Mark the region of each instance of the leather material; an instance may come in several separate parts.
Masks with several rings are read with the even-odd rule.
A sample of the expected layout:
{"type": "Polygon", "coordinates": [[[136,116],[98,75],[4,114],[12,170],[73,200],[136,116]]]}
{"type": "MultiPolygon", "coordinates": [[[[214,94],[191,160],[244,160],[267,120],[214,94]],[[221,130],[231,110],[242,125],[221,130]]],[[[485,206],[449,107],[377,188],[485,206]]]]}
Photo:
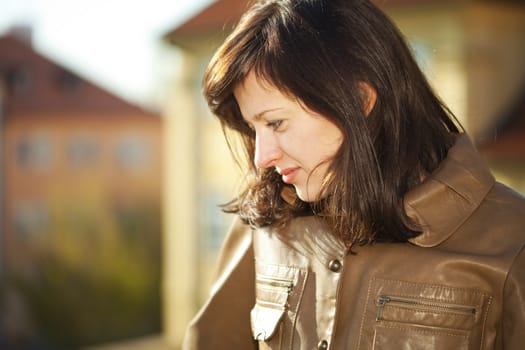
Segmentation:
{"type": "Polygon", "coordinates": [[[381,243],[353,248],[354,255],[334,236],[319,218],[313,216],[294,219],[284,234],[278,234],[270,228],[253,230],[237,221],[225,241],[220,258],[220,272],[209,300],[189,326],[183,349],[317,349],[319,345],[331,349],[523,349],[525,342],[525,200],[518,194],[496,182],[483,164],[466,135],[460,137],[438,170],[405,196],[405,206],[408,215],[423,228],[423,233],[406,243],[381,243]]]}

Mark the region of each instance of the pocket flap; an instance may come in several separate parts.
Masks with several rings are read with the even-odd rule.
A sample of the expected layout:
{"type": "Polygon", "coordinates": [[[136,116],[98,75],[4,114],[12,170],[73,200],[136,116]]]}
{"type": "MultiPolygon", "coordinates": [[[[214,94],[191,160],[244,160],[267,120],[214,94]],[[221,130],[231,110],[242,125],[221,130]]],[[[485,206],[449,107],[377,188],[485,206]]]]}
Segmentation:
{"type": "Polygon", "coordinates": [[[253,336],[256,341],[266,341],[271,339],[279,328],[284,315],[289,310],[290,302],[290,296],[299,278],[299,270],[294,267],[257,263],[256,286],[256,302],[251,311],[250,317],[253,336]]]}
{"type": "Polygon", "coordinates": [[[285,311],[284,307],[273,306],[267,305],[262,305],[256,304],[252,310],[250,315],[251,320],[251,324],[253,335],[255,340],[261,341],[265,341],[273,336],[283,316],[285,311]]]}

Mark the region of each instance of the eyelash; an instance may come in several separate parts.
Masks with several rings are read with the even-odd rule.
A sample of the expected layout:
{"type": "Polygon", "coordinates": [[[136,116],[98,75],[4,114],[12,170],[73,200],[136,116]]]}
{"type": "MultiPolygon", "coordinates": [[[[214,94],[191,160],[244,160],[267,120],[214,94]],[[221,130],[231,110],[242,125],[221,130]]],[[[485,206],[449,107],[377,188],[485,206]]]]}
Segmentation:
{"type": "Polygon", "coordinates": [[[274,130],[278,130],[282,123],[282,120],[273,120],[275,121],[270,121],[266,123],[267,126],[272,128],[274,130]]]}
{"type": "MultiPolygon", "coordinates": [[[[273,120],[275,121],[270,121],[266,122],[266,126],[271,128],[275,131],[277,131],[281,126],[283,122],[283,120],[273,120]]],[[[246,125],[250,130],[251,132],[255,132],[255,128],[251,125],[252,124],[246,123],[246,125]]]]}

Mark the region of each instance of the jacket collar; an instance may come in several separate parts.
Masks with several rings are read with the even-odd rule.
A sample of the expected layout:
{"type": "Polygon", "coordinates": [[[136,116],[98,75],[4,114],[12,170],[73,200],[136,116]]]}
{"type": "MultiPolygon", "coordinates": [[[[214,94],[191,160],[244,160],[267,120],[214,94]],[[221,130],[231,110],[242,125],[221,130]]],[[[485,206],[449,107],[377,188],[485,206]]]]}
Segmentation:
{"type": "Polygon", "coordinates": [[[477,208],[495,183],[494,178],[485,166],[471,141],[466,135],[462,134],[456,139],[456,143],[449,151],[445,160],[440,164],[439,168],[418,186],[406,194],[404,198],[404,204],[407,215],[421,228],[423,232],[409,241],[413,244],[424,247],[430,247],[438,245],[450,237],[457,229],[477,208]]]}

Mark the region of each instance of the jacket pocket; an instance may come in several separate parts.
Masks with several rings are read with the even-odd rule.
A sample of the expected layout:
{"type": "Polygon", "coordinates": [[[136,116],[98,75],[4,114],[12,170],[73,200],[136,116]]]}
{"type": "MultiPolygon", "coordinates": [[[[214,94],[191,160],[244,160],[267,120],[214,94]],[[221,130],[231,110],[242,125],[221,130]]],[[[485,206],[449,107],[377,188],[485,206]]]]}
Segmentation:
{"type": "Polygon", "coordinates": [[[361,326],[360,349],[431,349],[435,350],[480,348],[482,344],[486,317],[491,301],[490,296],[478,290],[457,288],[441,285],[398,281],[375,278],[370,281],[365,312],[361,326]]]}
{"type": "Polygon", "coordinates": [[[252,333],[255,340],[259,341],[259,349],[280,349],[289,348],[292,343],[295,323],[298,309],[304,289],[304,284],[306,280],[306,271],[302,269],[287,266],[256,263],[256,302],[250,313],[252,333]]]}

